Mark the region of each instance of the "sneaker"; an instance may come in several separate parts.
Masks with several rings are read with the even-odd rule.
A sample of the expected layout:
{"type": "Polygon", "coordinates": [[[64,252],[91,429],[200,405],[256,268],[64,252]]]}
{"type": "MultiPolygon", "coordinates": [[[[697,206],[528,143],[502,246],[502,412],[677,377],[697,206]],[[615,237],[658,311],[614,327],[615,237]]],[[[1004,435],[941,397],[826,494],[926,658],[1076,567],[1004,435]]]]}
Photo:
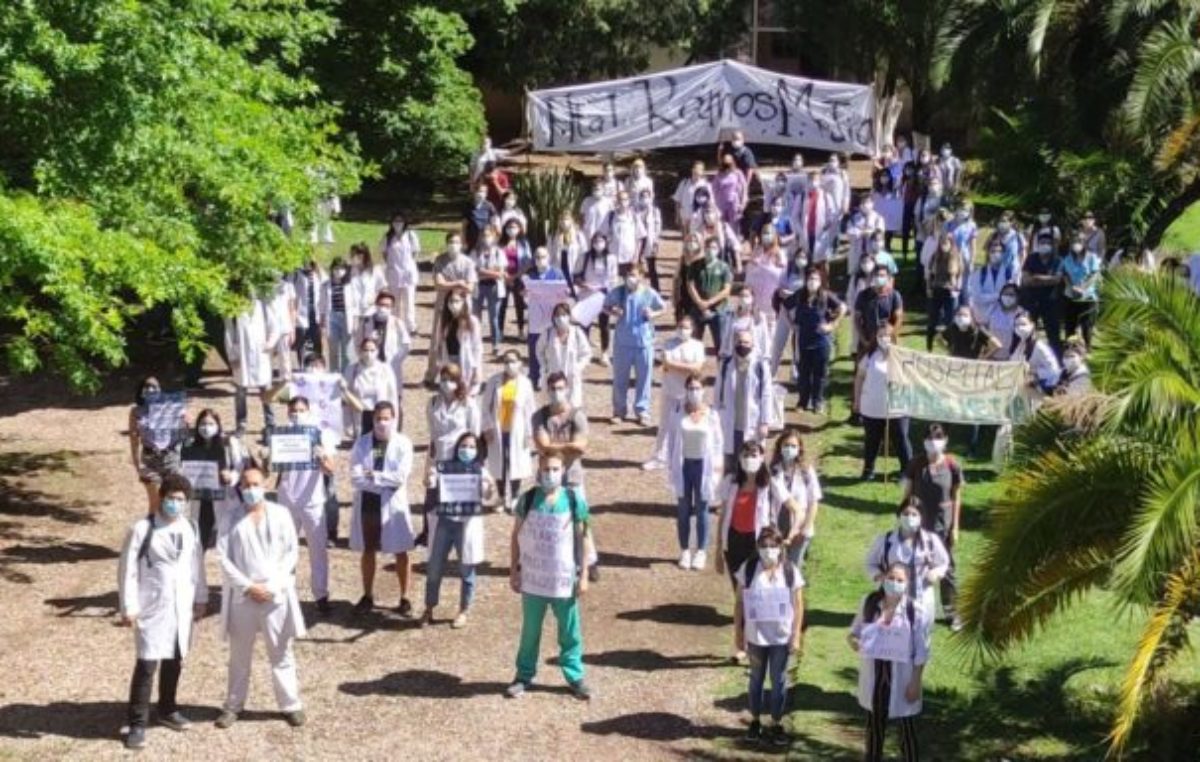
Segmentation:
{"type": "Polygon", "coordinates": [[[781,748],[787,747],[790,743],[789,737],[781,724],[776,723],[766,730],[765,736],[767,741],[772,745],[781,748]]]}
{"type": "Polygon", "coordinates": [[[657,458],[652,458],[642,464],[642,470],[647,471],[662,470],[665,466],[663,461],[657,458]]]}
{"type": "Polygon", "coordinates": [[[374,607],[373,597],[364,594],[355,605],[353,609],[353,613],[360,615],[368,613],[372,611],[374,607]]]}
{"type": "Polygon", "coordinates": [[[284,718],[288,725],[292,727],[302,727],[306,722],[306,716],[303,710],[298,710],[284,713],[284,718]]]}
{"type": "Polygon", "coordinates": [[[611,361],[609,353],[605,352],[600,356],[599,361],[599,365],[606,368],[611,367],[611,361]]]}
{"type": "Polygon", "coordinates": [[[318,599],[316,602],[316,607],[320,616],[327,616],[332,612],[332,607],[327,596],[318,599]]]}
{"type": "Polygon", "coordinates": [[[406,598],[402,598],[396,610],[399,615],[406,618],[411,618],[413,614],[413,607],[410,600],[406,598]]]}
{"type": "Polygon", "coordinates": [[[156,718],[156,723],[170,729],[181,732],[189,730],[191,723],[179,710],[165,715],[161,715],[156,718]]]}
{"type": "Polygon", "coordinates": [[[460,611],[451,624],[451,629],[462,629],[468,624],[468,615],[466,611],[460,611]]]}
{"type": "Polygon", "coordinates": [[[140,750],[144,748],[145,744],[145,729],[139,726],[130,728],[124,742],[125,748],[132,750],[140,750]]]}
{"type": "Polygon", "coordinates": [[[751,743],[759,743],[763,737],[763,733],[761,724],[759,720],[756,719],[751,721],[746,731],[745,740],[751,743]]]}
{"type": "Polygon", "coordinates": [[[592,693],[590,689],[584,681],[581,680],[570,684],[570,688],[574,697],[580,700],[589,701],[592,697],[592,693]]]}
{"type": "Polygon", "coordinates": [[[679,568],[685,570],[691,568],[692,560],[692,556],[689,550],[682,550],[678,563],[679,568]]]}
{"type": "Polygon", "coordinates": [[[511,699],[516,699],[522,697],[525,693],[528,687],[528,683],[519,679],[514,681],[505,689],[504,693],[505,697],[511,699]]]}
{"type": "Polygon", "coordinates": [[[647,413],[642,413],[637,416],[637,421],[641,426],[645,427],[649,427],[653,425],[651,419],[650,415],[647,413]]]}
{"type": "Polygon", "coordinates": [[[426,627],[434,625],[434,607],[427,607],[421,617],[419,623],[421,627],[426,627]]]}
{"type": "Polygon", "coordinates": [[[617,425],[623,422],[625,416],[621,415],[613,415],[610,420],[611,425],[617,425]]]}
{"type": "Polygon", "coordinates": [[[233,725],[238,719],[238,713],[228,710],[223,710],[215,722],[215,727],[219,729],[227,729],[233,725]]]}
{"type": "Polygon", "coordinates": [[[706,551],[702,550],[698,550],[693,555],[691,569],[699,571],[705,569],[707,557],[706,551]]]}

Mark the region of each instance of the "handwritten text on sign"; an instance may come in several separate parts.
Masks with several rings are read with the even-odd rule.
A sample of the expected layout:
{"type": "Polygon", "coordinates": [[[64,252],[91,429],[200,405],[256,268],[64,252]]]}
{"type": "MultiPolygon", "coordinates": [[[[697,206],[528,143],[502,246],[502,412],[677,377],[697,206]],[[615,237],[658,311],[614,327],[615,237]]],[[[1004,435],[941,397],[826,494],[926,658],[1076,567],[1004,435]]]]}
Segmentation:
{"type": "Polygon", "coordinates": [[[1005,424],[1024,418],[1026,407],[1021,392],[1024,385],[1025,371],[1023,363],[970,360],[894,347],[888,352],[888,410],[891,417],[908,416],[924,420],[954,423],[1005,424]]]}
{"type": "Polygon", "coordinates": [[[344,432],[343,409],[339,382],[341,378],[340,374],[326,373],[302,373],[293,375],[294,397],[304,397],[308,400],[311,412],[315,413],[318,426],[324,431],[331,432],[340,438],[344,432]]]}
{"type": "Polygon", "coordinates": [[[529,333],[534,334],[540,334],[551,326],[553,309],[559,304],[570,301],[570,291],[568,285],[565,281],[537,281],[524,278],[525,291],[524,296],[529,312],[529,333]]]}
{"type": "Polygon", "coordinates": [[[819,81],[779,74],[731,61],[721,61],[646,76],[528,92],[527,115],[537,150],[584,151],[652,148],[717,142],[723,130],[742,129],[749,141],[864,153],[872,153],[875,98],[870,86],[819,81]]]}
{"type": "Polygon", "coordinates": [[[859,641],[861,654],[869,658],[880,660],[906,663],[912,661],[912,630],[907,621],[897,616],[889,627],[877,622],[863,626],[859,641]]]}
{"type": "Polygon", "coordinates": [[[521,589],[523,593],[552,598],[571,598],[574,594],[576,573],[574,524],[569,513],[546,513],[530,511],[524,520],[519,534],[521,589]]]}

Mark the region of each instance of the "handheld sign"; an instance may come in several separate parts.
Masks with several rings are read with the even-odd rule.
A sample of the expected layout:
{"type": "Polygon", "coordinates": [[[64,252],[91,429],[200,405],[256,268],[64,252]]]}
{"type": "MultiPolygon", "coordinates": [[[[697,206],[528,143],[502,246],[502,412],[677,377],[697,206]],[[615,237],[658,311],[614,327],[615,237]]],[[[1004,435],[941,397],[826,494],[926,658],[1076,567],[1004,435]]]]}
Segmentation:
{"type": "Polygon", "coordinates": [[[518,538],[520,557],[521,589],[523,593],[550,598],[572,598],[575,593],[576,572],[574,524],[570,513],[547,513],[530,511],[523,521],[518,538]]]}
{"type": "Polygon", "coordinates": [[[478,464],[465,464],[455,461],[445,461],[437,463],[438,503],[436,509],[437,514],[443,516],[468,516],[479,515],[482,511],[481,499],[482,493],[482,467],[478,464]]]}
{"type": "Polygon", "coordinates": [[[523,280],[524,288],[524,297],[528,310],[528,325],[530,334],[539,334],[551,327],[553,310],[558,304],[570,301],[570,288],[565,280],[546,281],[532,280],[525,276],[523,280]]]}
{"type": "Polygon", "coordinates": [[[752,586],[743,589],[743,608],[746,619],[749,623],[768,622],[790,622],[793,616],[792,591],[785,587],[752,586]]]}
{"type": "Polygon", "coordinates": [[[185,459],[180,462],[180,472],[189,482],[192,488],[193,498],[201,500],[219,500],[226,498],[226,490],[219,482],[219,462],[215,460],[199,460],[185,459]]]}
{"type": "Polygon", "coordinates": [[[597,320],[603,311],[605,296],[603,292],[597,291],[581,299],[572,309],[572,320],[586,329],[597,320]]]}
{"type": "Polygon", "coordinates": [[[186,396],[184,392],[161,392],[146,399],[147,418],[147,427],[152,434],[151,445],[160,450],[169,447],[175,439],[184,433],[183,417],[186,406],[186,396]]]}
{"type": "Polygon", "coordinates": [[[274,472],[317,469],[314,447],[319,443],[319,429],[312,426],[280,426],[273,429],[269,438],[270,464],[274,472]]]}
{"type": "Polygon", "coordinates": [[[865,657],[885,661],[907,663],[912,661],[912,628],[902,616],[896,616],[889,627],[878,622],[872,623],[863,627],[860,637],[860,653],[865,657]]]}
{"type": "Polygon", "coordinates": [[[340,382],[342,378],[338,373],[299,373],[292,376],[294,396],[304,396],[309,402],[310,410],[316,417],[320,430],[329,432],[340,438],[345,430],[340,382]]]}

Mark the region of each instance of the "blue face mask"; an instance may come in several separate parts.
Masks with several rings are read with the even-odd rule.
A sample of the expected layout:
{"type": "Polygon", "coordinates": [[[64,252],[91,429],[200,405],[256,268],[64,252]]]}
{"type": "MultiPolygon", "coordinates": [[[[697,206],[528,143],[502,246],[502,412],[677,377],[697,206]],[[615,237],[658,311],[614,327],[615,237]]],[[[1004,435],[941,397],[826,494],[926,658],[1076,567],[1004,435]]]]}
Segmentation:
{"type": "Polygon", "coordinates": [[[562,471],[543,471],[538,474],[538,481],[540,486],[546,491],[550,491],[560,486],[562,482],[562,471]]]}
{"type": "Polygon", "coordinates": [[[891,596],[896,597],[903,595],[907,589],[907,585],[905,582],[889,579],[885,579],[883,583],[883,589],[885,593],[891,596]]]}
{"type": "Polygon", "coordinates": [[[265,499],[265,490],[260,486],[247,487],[242,489],[242,502],[247,506],[253,506],[258,504],[265,499]]]}
{"type": "Polygon", "coordinates": [[[186,501],[175,498],[163,499],[162,506],[162,511],[163,515],[169,518],[175,518],[182,514],[186,505],[186,501]]]}
{"type": "Polygon", "coordinates": [[[466,464],[470,464],[475,462],[477,455],[477,450],[469,448],[460,448],[457,453],[458,460],[462,463],[466,464]]]}

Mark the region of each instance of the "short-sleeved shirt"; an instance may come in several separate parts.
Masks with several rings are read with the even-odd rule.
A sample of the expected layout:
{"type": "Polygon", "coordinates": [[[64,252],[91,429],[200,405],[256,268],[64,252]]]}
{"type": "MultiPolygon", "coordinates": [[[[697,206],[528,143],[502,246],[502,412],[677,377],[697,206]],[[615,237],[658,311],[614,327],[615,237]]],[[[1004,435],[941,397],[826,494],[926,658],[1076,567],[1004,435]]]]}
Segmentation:
{"type": "Polygon", "coordinates": [[[918,498],[921,504],[922,526],[925,530],[941,533],[948,532],[953,523],[954,490],[964,483],[963,471],[955,459],[947,454],[939,464],[931,464],[927,456],[921,455],[913,458],[905,472],[905,476],[912,486],[912,494],[918,498]]]}
{"type": "MultiPolygon", "coordinates": [[[[532,494],[532,499],[523,496],[517,503],[514,509],[516,516],[523,519],[527,514],[527,505],[535,512],[553,514],[568,513],[571,509],[571,499],[567,489],[559,489],[556,500],[552,504],[547,503],[544,490],[540,487],[533,487],[528,494],[532,494]]],[[[589,508],[584,498],[578,491],[574,491],[575,515],[574,520],[578,523],[587,525],[590,520],[590,513],[589,508]]]]}
{"type": "MultiPolygon", "coordinates": [[[[1033,276],[1053,276],[1059,274],[1061,270],[1061,258],[1056,254],[1052,254],[1044,259],[1038,252],[1026,257],[1022,270],[1026,274],[1033,276]]],[[[1032,300],[1041,301],[1053,297],[1057,284],[1049,285],[1022,285],[1022,289],[1032,300]]]]}
{"type": "Polygon", "coordinates": [[[858,294],[855,301],[855,309],[860,341],[867,341],[874,337],[882,326],[889,324],[897,313],[903,309],[903,302],[899,293],[892,287],[881,293],[872,287],[868,287],[858,294]]]}
{"type": "MultiPolygon", "coordinates": [[[[1100,271],[1100,258],[1089,251],[1085,253],[1082,259],[1077,261],[1073,255],[1063,258],[1060,265],[1060,270],[1071,286],[1078,286],[1100,271]]],[[[1091,284],[1080,294],[1069,288],[1066,291],[1066,298],[1072,301],[1096,301],[1098,297],[1097,292],[1097,283],[1094,279],[1091,284]]]]}
{"type": "MultiPolygon", "coordinates": [[[[536,410],[532,419],[532,424],[535,436],[543,430],[552,443],[561,444],[570,442],[581,436],[587,436],[588,432],[587,418],[582,409],[577,407],[569,409],[561,413],[554,413],[549,404],[536,410]]],[[[584,479],[584,470],[581,458],[576,457],[569,460],[564,455],[564,484],[570,486],[582,486],[584,479]]]]}
{"type": "MultiPolygon", "coordinates": [[[[718,259],[710,263],[702,259],[689,266],[688,273],[688,281],[695,284],[696,289],[701,298],[708,299],[726,287],[731,285],[733,280],[732,272],[726,263],[718,259]]],[[[716,311],[721,312],[727,309],[728,299],[724,300],[712,308],[716,311]]]]}
{"type": "Polygon", "coordinates": [[[485,201],[482,205],[477,205],[473,203],[464,210],[463,216],[466,223],[468,245],[473,246],[479,235],[490,223],[497,213],[492,203],[485,201]]]}
{"type": "Polygon", "coordinates": [[[985,330],[973,326],[965,330],[960,329],[955,323],[945,329],[942,336],[948,347],[950,356],[965,359],[980,359],[989,345],[990,336],[985,330]]]}
{"type": "MultiPolygon", "coordinates": [[[[364,488],[360,494],[360,510],[365,513],[371,513],[378,516],[382,509],[381,497],[379,493],[364,488]]],[[[387,448],[387,442],[382,442],[372,435],[372,471],[382,472],[387,448]]]]}
{"type": "MultiPolygon", "coordinates": [[[[753,622],[745,621],[745,634],[748,643],[759,647],[788,645],[792,636],[792,623],[797,613],[793,607],[791,620],[786,618],[753,622]]],[[[737,570],[735,575],[738,586],[742,589],[752,587],[757,590],[764,588],[776,588],[787,589],[788,575],[781,564],[771,575],[767,572],[760,560],[756,565],[754,579],[748,582],[746,578],[747,564],[737,570]]],[[[805,581],[799,569],[793,566],[790,600],[794,602],[795,591],[805,587],[805,581]]],[[[788,563],[785,556],[781,563],[788,563]]]]}
{"type": "Polygon", "coordinates": [[[614,341],[615,346],[647,347],[654,344],[654,326],[653,319],[647,319],[643,314],[644,310],[660,311],[665,307],[660,295],[651,289],[644,288],[632,293],[623,285],[609,291],[605,299],[605,308],[618,307],[624,311],[616,325],[614,341]]]}
{"type": "Polygon", "coordinates": [[[477,282],[478,277],[475,263],[471,258],[463,254],[456,255],[445,252],[438,256],[433,265],[433,272],[435,276],[440,275],[445,279],[451,281],[463,281],[472,283],[477,282]]]}
{"type": "Polygon", "coordinates": [[[807,300],[805,291],[796,291],[784,300],[783,305],[791,314],[796,335],[797,347],[802,350],[815,349],[832,344],[832,334],[823,334],[818,330],[821,325],[833,321],[843,308],[843,303],[828,291],[820,292],[814,300],[807,300]]]}

